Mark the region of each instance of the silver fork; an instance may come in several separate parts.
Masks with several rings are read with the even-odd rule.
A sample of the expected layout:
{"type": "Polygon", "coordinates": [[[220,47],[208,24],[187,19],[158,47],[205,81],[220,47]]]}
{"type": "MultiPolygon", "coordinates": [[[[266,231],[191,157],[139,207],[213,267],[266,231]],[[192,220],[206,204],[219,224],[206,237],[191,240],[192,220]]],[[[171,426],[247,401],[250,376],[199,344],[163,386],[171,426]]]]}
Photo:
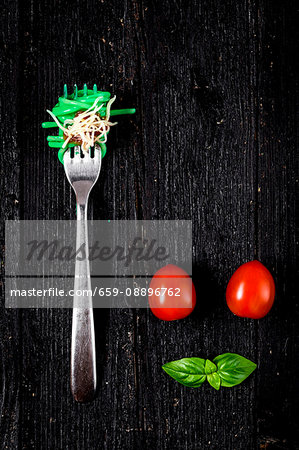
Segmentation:
{"type": "Polygon", "coordinates": [[[72,393],[76,401],[81,402],[90,401],[94,397],[96,389],[96,362],[95,339],[92,296],[89,294],[91,290],[90,271],[88,253],[88,242],[87,209],[89,195],[92,188],[98,179],[101,167],[101,150],[96,146],[94,152],[94,156],[92,159],[89,152],[84,152],[84,158],[81,157],[81,150],[79,146],[74,147],[74,156],[72,159],[69,148],[64,155],[64,166],[67,177],[76,194],[77,216],[76,249],[78,249],[85,244],[86,258],[79,262],[76,258],[75,267],[75,272],[73,306],[72,337],[71,350],[71,387],[72,393]],[[83,290],[87,294],[81,297],[75,294],[83,290]]]}

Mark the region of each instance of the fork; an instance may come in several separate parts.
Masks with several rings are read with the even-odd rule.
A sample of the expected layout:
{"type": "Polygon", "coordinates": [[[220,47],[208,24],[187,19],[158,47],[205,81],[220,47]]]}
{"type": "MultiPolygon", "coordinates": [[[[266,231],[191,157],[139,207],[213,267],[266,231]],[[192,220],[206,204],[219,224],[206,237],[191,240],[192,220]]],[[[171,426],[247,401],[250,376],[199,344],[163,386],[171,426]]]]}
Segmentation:
{"type": "Polygon", "coordinates": [[[70,380],[72,393],[76,401],[81,402],[86,402],[92,400],[95,394],[96,388],[96,362],[95,339],[92,296],[91,295],[90,266],[89,268],[88,241],[87,208],[89,195],[92,188],[98,179],[101,167],[101,151],[99,147],[95,145],[93,158],[89,152],[82,151],[79,145],[74,148],[74,158],[69,148],[64,155],[64,166],[66,175],[76,194],[77,225],[76,238],[76,250],[85,245],[86,258],[80,261],[76,259],[75,266],[74,294],[73,299],[72,337],[71,350],[71,375],[70,380]],[[84,290],[84,296],[79,296],[78,292],[84,290]]]}

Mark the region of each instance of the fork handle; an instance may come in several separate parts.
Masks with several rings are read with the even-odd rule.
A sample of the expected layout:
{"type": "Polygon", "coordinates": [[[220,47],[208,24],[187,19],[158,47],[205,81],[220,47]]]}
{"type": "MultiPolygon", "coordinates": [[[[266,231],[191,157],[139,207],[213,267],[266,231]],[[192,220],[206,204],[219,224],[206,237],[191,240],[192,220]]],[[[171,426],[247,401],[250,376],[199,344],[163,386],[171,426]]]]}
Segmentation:
{"type": "Polygon", "coordinates": [[[83,245],[85,249],[85,257],[81,261],[76,258],[73,304],[72,338],[71,351],[71,387],[72,393],[76,401],[81,402],[86,402],[92,400],[95,394],[96,388],[96,360],[95,341],[94,322],[92,304],[91,287],[88,251],[88,238],[87,215],[87,199],[82,205],[77,202],[77,223],[76,246],[77,251],[83,245]],[[85,292],[85,296],[80,296],[79,292],[85,292]]]}

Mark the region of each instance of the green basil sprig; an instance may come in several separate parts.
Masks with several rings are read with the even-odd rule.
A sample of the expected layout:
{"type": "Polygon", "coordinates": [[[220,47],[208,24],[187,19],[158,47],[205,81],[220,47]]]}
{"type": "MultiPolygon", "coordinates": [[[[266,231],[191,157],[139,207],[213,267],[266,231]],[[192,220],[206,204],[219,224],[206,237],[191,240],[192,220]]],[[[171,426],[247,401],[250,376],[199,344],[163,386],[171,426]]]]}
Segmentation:
{"type": "Polygon", "coordinates": [[[219,390],[220,386],[227,387],[232,387],[238,385],[248,377],[257,367],[255,363],[237,354],[231,353],[225,353],[214,358],[213,362],[208,359],[196,358],[198,357],[185,358],[167,363],[162,366],[163,370],[174,379],[185,386],[192,387],[200,387],[206,379],[213,388],[219,390]]]}

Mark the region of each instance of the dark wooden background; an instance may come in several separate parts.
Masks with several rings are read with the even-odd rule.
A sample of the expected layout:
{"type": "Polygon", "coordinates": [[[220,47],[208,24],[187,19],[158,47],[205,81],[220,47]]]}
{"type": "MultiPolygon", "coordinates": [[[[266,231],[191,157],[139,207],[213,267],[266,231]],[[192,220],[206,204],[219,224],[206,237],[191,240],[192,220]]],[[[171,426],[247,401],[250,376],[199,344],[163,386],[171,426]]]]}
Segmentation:
{"type": "Polygon", "coordinates": [[[54,150],[48,148],[41,122],[48,119],[45,109],[54,106],[64,83],[94,83],[117,94],[117,107],[137,107],[137,116],[122,119],[109,135],[109,149],[104,161],[100,181],[92,194],[90,213],[94,219],[193,219],[194,276],[198,297],[198,307],[187,320],[164,324],[146,310],[96,310],[96,326],[99,380],[99,393],[93,404],[79,405],[73,401],[69,387],[69,370],[71,310],[0,310],[0,441],[2,449],[256,449],[299,449],[298,424],[298,300],[296,294],[295,245],[296,125],[298,38],[295,1],[243,0],[110,1],[106,0],[57,1],[3,0],[0,32],[1,132],[1,244],[4,249],[4,219],[74,219],[74,197],[54,150]],[[172,380],[160,369],[163,363],[186,356],[213,357],[225,351],[237,352],[259,364],[256,373],[238,387],[217,392],[207,385],[197,389],[185,388],[172,380]],[[225,288],[230,276],[239,265],[255,258],[264,263],[274,275],[277,286],[276,302],[270,314],[260,321],[236,318],[225,305],[225,288]]]}

